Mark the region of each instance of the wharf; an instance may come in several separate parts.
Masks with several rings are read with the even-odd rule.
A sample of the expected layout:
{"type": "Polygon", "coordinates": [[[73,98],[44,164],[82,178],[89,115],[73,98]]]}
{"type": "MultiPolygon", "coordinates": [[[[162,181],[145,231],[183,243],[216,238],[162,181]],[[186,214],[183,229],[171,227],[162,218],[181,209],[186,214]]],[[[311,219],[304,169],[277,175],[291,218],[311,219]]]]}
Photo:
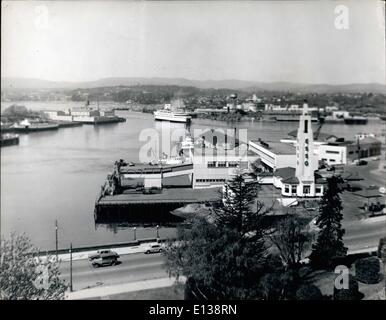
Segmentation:
{"type": "Polygon", "coordinates": [[[150,221],[154,222],[175,221],[180,221],[180,218],[171,214],[170,212],[187,204],[198,203],[215,203],[221,201],[220,192],[220,188],[193,189],[191,188],[174,188],[168,189],[164,188],[161,193],[145,194],[141,193],[123,194],[102,197],[96,202],[95,209],[95,218],[96,222],[111,221],[120,221],[145,222],[150,221]]]}
{"type": "Polygon", "coordinates": [[[59,127],[59,128],[76,127],[84,125],[82,124],[84,123],[69,121],[61,121],[59,122],[59,121],[57,122],[59,127]]]}

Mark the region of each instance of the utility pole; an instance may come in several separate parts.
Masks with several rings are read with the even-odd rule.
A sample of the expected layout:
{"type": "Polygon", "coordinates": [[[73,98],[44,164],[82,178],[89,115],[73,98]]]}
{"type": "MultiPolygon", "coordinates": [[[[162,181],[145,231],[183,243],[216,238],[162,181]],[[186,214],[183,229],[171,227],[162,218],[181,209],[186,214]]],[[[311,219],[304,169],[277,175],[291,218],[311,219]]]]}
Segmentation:
{"type": "Polygon", "coordinates": [[[56,260],[58,260],[58,224],[56,219],[55,222],[55,242],[56,256],[56,260]]]}
{"type": "Polygon", "coordinates": [[[70,243],[70,251],[69,249],[70,257],[70,292],[73,292],[73,288],[72,273],[72,243],[70,243]]]}
{"type": "Polygon", "coordinates": [[[156,236],[158,240],[159,237],[159,225],[157,225],[156,228],[156,236]]]}
{"type": "Polygon", "coordinates": [[[136,227],[133,228],[134,232],[134,240],[136,240],[136,227]]]}

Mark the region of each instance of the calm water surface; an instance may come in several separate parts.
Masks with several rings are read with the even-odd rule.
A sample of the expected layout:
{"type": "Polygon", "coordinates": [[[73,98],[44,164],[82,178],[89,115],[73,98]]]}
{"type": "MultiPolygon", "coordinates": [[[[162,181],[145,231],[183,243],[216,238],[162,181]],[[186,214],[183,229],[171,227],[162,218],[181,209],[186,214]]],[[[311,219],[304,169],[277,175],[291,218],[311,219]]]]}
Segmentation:
{"type": "MultiPolygon", "coordinates": [[[[84,125],[80,127],[66,128],[59,130],[20,135],[20,145],[1,148],[1,230],[3,236],[11,231],[26,232],[37,246],[43,249],[53,249],[55,245],[55,219],[59,224],[59,247],[68,247],[71,241],[74,246],[91,245],[133,240],[133,231],[131,227],[122,225],[95,225],[93,212],[95,200],[107,174],[111,171],[114,161],[121,158],[138,162],[138,152],[143,143],[138,138],[142,129],[153,128],[160,132],[161,126],[159,122],[155,122],[152,115],[132,112],[118,112],[128,120],[124,123],[98,126],[84,125]]],[[[297,127],[297,123],[255,122],[240,122],[236,127],[248,129],[248,138],[253,139],[260,138],[268,140],[278,140],[297,127]]],[[[386,124],[375,120],[364,126],[325,125],[322,131],[352,139],[356,132],[372,132],[380,135],[386,124]]],[[[66,109],[80,104],[68,103],[46,103],[24,102],[25,107],[33,109],[66,109]]],[[[192,128],[232,128],[236,125],[215,121],[193,119],[192,128]]],[[[154,227],[138,227],[136,238],[155,237],[156,232],[154,227]]],[[[159,233],[162,238],[175,234],[175,228],[162,227],[159,233]]],[[[182,124],[172,124],[172,129],[181,128],[182,124]]],[[[2,104],[3,110],[8,104],[2,104]]]]}

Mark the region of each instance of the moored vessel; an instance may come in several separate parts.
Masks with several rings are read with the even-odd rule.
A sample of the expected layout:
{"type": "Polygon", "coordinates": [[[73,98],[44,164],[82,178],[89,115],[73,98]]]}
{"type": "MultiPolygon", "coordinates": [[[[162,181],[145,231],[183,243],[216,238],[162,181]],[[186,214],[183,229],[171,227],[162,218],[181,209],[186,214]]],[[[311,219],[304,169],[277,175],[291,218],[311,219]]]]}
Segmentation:
{"type": "Polygon", "coordinates": [[[185,123],[186,123],[191,121],[191,117],[184,109],[181,105],[181,101],[177,99],[177,102],[173,104],[165,104],[164,109],[158,110],[154,112],[154,120],[174,122],[185,123]]]}
{"type": "Polygon", "coordinates": [[[19,132],[24,133],[40,131],[53,130],[57,130],[60,126],[56,123],[42,122],[32,122],[27,119],[26,119],[18,123],[13,125],[12,128],[14,132],[19,132]]]}
{"type": "Polygon", "coordinates": [[[1,147],[14,145],[18,145],[19,143],[19,136],[15,134],[1,134],[0,141],[0,145],[1,147]]]}

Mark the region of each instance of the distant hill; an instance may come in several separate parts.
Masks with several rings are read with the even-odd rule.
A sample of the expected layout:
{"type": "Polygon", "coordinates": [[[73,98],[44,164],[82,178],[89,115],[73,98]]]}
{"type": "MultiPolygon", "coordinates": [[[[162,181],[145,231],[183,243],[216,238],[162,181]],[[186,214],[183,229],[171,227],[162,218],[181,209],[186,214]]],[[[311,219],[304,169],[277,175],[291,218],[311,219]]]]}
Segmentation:
{"type": "Polygon", "coordinates": [[[284,82],[262,82],[235,80],[191,80],[183,78],[132,78],[128,77],[116,78],[105,78],[94,81],[80,82],[58,82],[38,79],[24,78],[6,78],[1,78],[1,90],[12,89],[68,89],[85,88],[106,87],[123,86],[146,85],[171,85],[195,87],[202,89],[228,89],[241,90],[249,92],[274,91],[286,91],[306,93],[311,92],[324,93],[345,92],[349,93],[362,92],[386,93],[386,86],[378,83],[366,83],[362,84],[358,83],[338,85],[322,84],[307,84],[284,82]]]}

